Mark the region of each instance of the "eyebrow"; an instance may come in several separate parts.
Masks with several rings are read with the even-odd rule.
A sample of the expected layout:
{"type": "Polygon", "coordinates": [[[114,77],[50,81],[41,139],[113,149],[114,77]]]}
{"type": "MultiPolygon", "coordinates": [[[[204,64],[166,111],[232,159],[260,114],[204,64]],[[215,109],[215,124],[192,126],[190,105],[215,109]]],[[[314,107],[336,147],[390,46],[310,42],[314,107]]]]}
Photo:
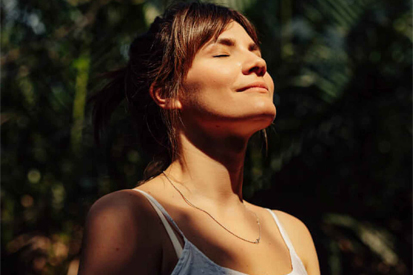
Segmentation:
{"type": "Polygon", "coordinates": [[[235,46],[236,43],[235,40],[228,38],[220,38],[214,43],[219,44],[220,44],[228,46],[235,46]]]}
{"type": "MultiPolygon", "coordinates": [[[[215,41],[214,40],[209,43],[208,43],[207,47],[211,46],[212,45],[219,44],[231,47],[233,47],[236,45],[236,41],[234,39],[230,38],[220,38],[215,41]]],[[[248,49],[251,51],[260,50],[259,46],[254,42],[253,42],[248,45],[248,49]]]]}

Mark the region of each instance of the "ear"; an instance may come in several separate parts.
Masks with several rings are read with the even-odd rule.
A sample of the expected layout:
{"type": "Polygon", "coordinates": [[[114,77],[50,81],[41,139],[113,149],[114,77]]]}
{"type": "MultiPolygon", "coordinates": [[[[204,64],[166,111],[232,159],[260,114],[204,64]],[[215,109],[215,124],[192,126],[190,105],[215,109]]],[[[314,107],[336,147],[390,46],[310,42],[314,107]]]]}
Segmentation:
{"type": "Polygon", "coordinates": [[[176,109],[181,109],[182,107],[181,101],[178,99],[174,99],[167,97],[166,96],[162,94],[162,90],[159,88],[154,88],[154,84],[153,83],[150,87],[149,91],[152,98],[158,106],[159,106],[163,109],[167,109],[171,110],[176,109]]]}

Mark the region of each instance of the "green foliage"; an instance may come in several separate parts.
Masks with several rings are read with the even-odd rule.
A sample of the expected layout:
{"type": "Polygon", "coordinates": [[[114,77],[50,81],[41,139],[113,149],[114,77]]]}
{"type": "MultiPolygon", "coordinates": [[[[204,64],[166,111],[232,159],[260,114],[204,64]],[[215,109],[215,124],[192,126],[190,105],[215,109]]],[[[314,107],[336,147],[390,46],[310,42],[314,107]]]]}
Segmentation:
{"type": "MultiPolygon", "coordinates": [[[[260,1],[244,0],[224,2],[244,12],[256,26],[261,38],[263,54],[276,84],[275,102],[278,114],[273,126],[267,130],[269,147],[267,156],[258,135],[249,150],[245,168],[245,197],[255,203],[289,212],[303,220],[312,232],[318,251],[323,274],[411,274],[411,152],[412,28],[411,3],[399,0],[393,1],[374,0],[260,1]]],[[[128,46],[136,35],[144,31],[169,2],[157,0],[93,1],[88,0],[42,1],[4,0],[1,5],[2,91],[1,96],[2,154],[1,227],[2,271],[6,274],[75,274],[85,216],[90,205],[98,198],[110,192],[136,185],[148,160],[137,144],[123,108],[119,109],[102,147],[94,146],[86,98],[99,87],[98,75],[126,64],[128,46]]]]}

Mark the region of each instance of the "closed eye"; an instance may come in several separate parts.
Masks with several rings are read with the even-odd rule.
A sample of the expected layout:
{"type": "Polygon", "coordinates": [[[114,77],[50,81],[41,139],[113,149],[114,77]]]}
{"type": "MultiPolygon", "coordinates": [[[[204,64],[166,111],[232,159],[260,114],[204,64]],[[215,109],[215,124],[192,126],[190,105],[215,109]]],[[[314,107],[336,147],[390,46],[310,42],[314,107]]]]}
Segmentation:
{"type": "Polygon", "coordinates": [[[212,57],[218,57],[216,58],[223,57],[228,57],[229,55],[224,54],[222,55],[216,55],[212,57]]]}

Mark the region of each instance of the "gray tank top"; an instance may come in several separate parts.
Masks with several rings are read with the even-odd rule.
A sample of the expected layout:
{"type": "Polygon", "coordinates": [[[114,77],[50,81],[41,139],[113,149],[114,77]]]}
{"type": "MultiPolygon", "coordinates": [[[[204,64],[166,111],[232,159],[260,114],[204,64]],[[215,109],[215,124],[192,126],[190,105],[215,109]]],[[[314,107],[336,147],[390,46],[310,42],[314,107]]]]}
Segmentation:
{"type": "MultiPolygon", "coordinates": [[[[220,266],[212,261],[184,236],[183,232],[180,229],[160,203],[147,193],[141,190],[133,189],[143,194],[149,201],[159,216],[171,240],[178,258],[178,262],[171,275],[218,275],[216,274],[225,275],[249,275],[229,268],[220,266]],[[170,225],[166,220],[165,217],[173,224],[184,239],[184,247],[182,247],[178,239],[170,225]]],[[[269,209],[266,209],[270,212],[274,219],[289,250],[292,266],[292,271],[288,275],[308,275],[302,262],[296,253],[288,236],[274,212],[269,209]]]]}

